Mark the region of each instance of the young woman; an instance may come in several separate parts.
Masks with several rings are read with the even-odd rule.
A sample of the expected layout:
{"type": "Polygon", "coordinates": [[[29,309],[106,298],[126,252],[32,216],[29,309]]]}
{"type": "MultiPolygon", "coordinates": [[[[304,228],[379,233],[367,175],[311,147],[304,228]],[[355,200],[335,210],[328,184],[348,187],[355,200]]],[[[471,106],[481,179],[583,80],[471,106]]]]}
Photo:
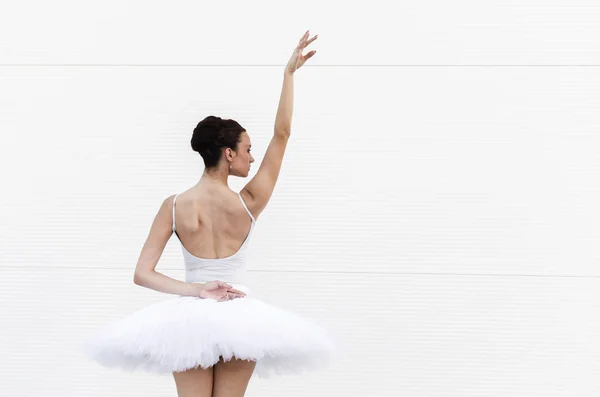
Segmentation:
{"type": "Polygon", "coordinates": [[[249,134],[236,121],[210,116],[198,123],[193,133],[190,146],[203,157],[205,169],[198,183],[184,192],[165,198],[155,218],[135,269],[134,282],[138,285],[178,296],[144,308],[99,331],[86,341],[85,350],[90,357],[105,366],[132,370],[139,369],[173,376],[179,397],[228,397],[243,396],[253,373],[261,377],[312,368],[323,364],[333,350],[332,342],[323,328],[295,314],[251,297],[245,284],[246,250],[256,221],[269,201],[279,174],[285,150],[290,136],[293,105],[293,75],[316,51],[303,55],[301,51],[318,37],[309,38],[308,30],[301,38],[284,70],[283,86],[272,138],[260,167],[255,176],[238,194],[228,188],[228,175],[247,177],[254,159],[250,151],[251,144],[249,134]],[[175,280],[154,270],[167,242],[173,233],[180,240],[186,269],[186,282],[175,280]]]}

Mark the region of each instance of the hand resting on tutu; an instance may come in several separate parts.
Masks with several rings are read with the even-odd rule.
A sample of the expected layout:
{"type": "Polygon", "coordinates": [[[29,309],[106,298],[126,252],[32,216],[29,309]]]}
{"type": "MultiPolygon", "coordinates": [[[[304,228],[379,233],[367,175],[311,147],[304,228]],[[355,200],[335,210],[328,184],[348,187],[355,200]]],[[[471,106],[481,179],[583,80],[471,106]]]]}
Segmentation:
{"type": "Polygon", "coordinates": [[[195,289],[196,293],[195,295],[201,298],[208,299],[213,299],[219,301],[225,301],[244,297],[247,295],[242,291],[238,290],[234,288],[230,285],[224,282],[216,280],[210,282],[194,284],[195,289]]]}

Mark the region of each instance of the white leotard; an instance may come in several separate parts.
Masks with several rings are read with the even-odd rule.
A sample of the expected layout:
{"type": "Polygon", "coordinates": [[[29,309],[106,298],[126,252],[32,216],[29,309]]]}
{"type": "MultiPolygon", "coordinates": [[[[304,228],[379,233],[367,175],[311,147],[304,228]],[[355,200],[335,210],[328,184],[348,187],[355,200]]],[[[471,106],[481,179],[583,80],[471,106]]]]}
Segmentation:
{"type": "Polygon", "coordinates": [[[244,288],[246,281],[245,275],[246,271],[246,249],[255,225],[255,220],[245,203],[240,193],[238,193],[243,206],[251,219],[251,226],[246,238],[237,252],[230,256],[223,258],[211,259],[201,258],[193,255],[185,248],[176,231],[175,216],[175,206],[177,195],[173,199],[173,231],[180,241],[184,258],[185,268],[186,272],[185,277],[186,282],[205,282],[217,280],[222,281],[244,288]]]}

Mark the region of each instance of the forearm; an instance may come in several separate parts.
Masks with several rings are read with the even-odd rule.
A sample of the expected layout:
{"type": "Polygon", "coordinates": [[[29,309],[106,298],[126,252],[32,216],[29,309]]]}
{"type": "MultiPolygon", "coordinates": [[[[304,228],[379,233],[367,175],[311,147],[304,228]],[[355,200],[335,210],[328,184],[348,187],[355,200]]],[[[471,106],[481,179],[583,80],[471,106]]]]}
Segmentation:
{"type": "Polygon", "coordinates": [[[152,271],[141,274],[134,274],[134,283],[138,285],[164,293],[185,296],[198,296],[197,288],[199,283],[189,283],[177,280],[155,271],[152,271]]]}
{"type": "Polygon", "coordinates": [[[293,110],[294,84],[294,74],[290,73],[286,70],[284,74],[283,84],[278,108],[275,123],[275,133],[285,133],[289,134],[291,131],[291,125],[293,110]]]}

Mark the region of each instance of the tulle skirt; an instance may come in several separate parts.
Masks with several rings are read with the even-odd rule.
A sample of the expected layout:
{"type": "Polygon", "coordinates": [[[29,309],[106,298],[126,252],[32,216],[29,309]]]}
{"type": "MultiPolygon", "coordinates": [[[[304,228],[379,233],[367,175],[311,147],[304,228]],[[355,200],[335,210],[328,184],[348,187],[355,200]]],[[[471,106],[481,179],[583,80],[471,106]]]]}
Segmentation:
{"type": "Polygon", "coordinates": [[[160,374],[168,374],[198,367],[207,368],[217,363],[221,357],[226,361],[233,358],[256,361],[255,375],[262,378],[289,373],[296,373],[325,367],[335,351],[333,339],[323,327],[294,313],[249,297],[220,302],[210,299],[179,296],[146,307],[97,331],[86,339],[83,349],[87,356],[105,367],[116,367],[127,371],[140,370],[160,374]]]}

